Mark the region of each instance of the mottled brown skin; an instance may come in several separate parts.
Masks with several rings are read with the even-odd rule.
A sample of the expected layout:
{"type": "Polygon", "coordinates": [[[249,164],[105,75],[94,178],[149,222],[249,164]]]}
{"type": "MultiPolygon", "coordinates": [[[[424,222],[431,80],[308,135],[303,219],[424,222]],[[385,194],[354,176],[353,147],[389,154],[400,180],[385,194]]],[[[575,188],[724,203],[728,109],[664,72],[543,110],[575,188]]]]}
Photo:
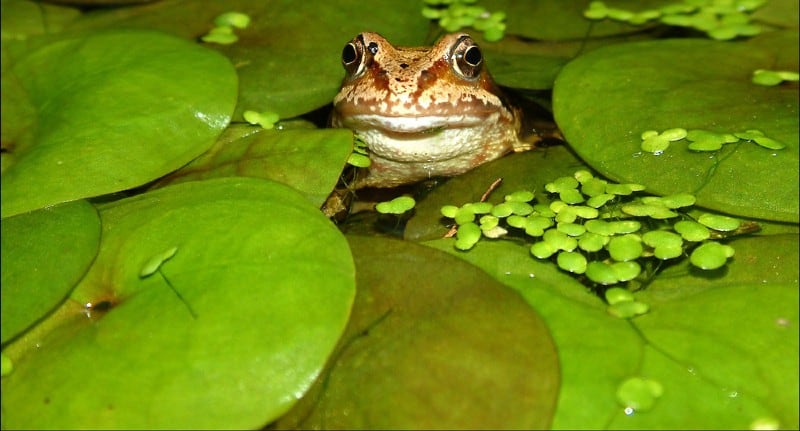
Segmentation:
{"type": "Polygon", "coordinates": [[[521,147],[518,137],[520,122],[517,110],[510,106],[484,66],[479,49],[467,34],[450,34],[443,37],[432,47],[395,47],[378,34],[365,32],[360,34],[344,47],[343,62],[347,73],[339,93],[334,99],[333,126],[350,128],[369,146],[371,163],[368,174],[357,182],[356,187],[391,187],[415,182],[432,177],[457,175],[521,147]]]}

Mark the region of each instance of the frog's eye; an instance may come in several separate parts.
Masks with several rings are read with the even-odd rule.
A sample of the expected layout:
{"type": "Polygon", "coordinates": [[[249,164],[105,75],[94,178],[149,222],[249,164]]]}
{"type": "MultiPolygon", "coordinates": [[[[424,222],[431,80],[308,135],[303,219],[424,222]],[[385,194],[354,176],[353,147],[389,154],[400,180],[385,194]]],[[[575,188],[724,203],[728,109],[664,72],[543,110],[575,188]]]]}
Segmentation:
{"type": "Polygon", "coordinates": [[[476,79],[480,74],[483,61],[483,57],[480,49],[476,43],[468,36],[462,36],[456,43],[451,54],[451,63],[454,70],[457,74],[466,79],[476,79]]]}
{"type": "Polygon", "coordinates": [[[371,55],[365,55],[365,45],[362,37],[360,36],[355,39],[344,46],[341,57],[343,65],[349,77],[352,78],[359,76],[366,68],[372,57],[377,51],[377,45],[373,41],[368,48],[371,55]]]}

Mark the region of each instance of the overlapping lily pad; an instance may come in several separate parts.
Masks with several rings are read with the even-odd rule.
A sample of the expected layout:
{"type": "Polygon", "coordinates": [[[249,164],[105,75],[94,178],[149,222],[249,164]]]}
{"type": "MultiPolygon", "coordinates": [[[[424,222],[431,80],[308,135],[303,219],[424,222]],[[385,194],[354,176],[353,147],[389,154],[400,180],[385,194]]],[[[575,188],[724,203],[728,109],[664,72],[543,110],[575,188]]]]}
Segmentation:
{"type": "Polygon", "coordinates": [[[333,2],[321,1],[283,2],[279,1],[239,0],[220,2],[199,2],[191,0],[179,0],[117,10],[95,12],[76,22],[72,29],[113,28],[117,26],[158,29],[189,38],[198,38],[211,30],[213,18],[225,12],[235,11],[247,14],[251,19],[247,28],[236,31],[238,42],[228,45],[207,44],[228,56],[237,68],[241,84],[235,118],[239,119],[244,110],[275,111],[283,118],[293,117],[328,104],[340,85],[344,72],[341,66],[340,53],[345,43],[361,31],[377,31],[397,45],[423,45],[429,29],[429,23],[420,14],[421,6],[414,2],[400,2],[389,0],[371,1],[367,8],[362,0],[350,0],[333,2]]]}
{"type": "Polygon", "coordinates": [[[96,254],[100,236],[100,223],[94,207],[84,201],[77,201],[54,207],[6,218],[2,223],[2,271],[2,301],[2,342],[5,343],[41,318],[64,299],[86,271],[96,254]]]}
{"type": "Polygon", "coordinates": [[[599,299],[553,265],[532,260],[526,248],[509,242],[482,242],[467,253],[453,249],[453,238],[425,243],[457,255],[482,268],[504,283],[517,289],[543,317],[553,334],[562,367],[562,386],[553,428],[565,429],[582,428],[747,428],[759,421],[771,420],[784,428],[796,428],[798,423],[797,359],[798,321],[797,270],[775,271],[785,263],[796,261],[798,244],[797,234],[742,239],[729,242],[738,252],[727,273],[699,274],[683,265],[658,276],[646,290],[635,294],[636,301],[650,306],[647,313],[628,321],[610,315],[599,299]],[[640,377],[654,380],[663,387],[663,394],[657,398],[649,411],[628,411],[617,399],[618,388],[629,379],[640,377]]]}
{"type": "Polygon", "coordinates": [[[4,163],[2,178],[2,217],[68,201],[110,193],[138,186],[178,168],[206,150],[229,122],[236,100],[236,76],[232,65],[218,53],[161,33],[146,31],[115,31],[67,38],[47,45],[19,59],[12,69],[37,113],[31,132],[18,141],[2,156],[12,158],[10,163],[4,163]]]}
{"type": "Polygon", "coordinates": [[[306,399],[277,424],[277,428],[326,429],[543,429],[549,426],[558,390],[558,362],[548,331],[536,314],[514,291],[498,283],[476,268],[438,251],[400,241],[362,237],[348,237],[355,257],[359,286],[351,320],[329,368],[306,399]]]}
{"type": "Polygon", "coordinates": [[[14,363],[14,372],[2,378],[3,426],[13,428],[257,428],[285,412],[308,389],[334,348],[346,324],[354,294],[354,267],[347,243],[333,225],[301,194],[275,182],[249,178],[222,178],[174,185],[111,204],[101,210],[103,234],[99,255],[90,270],[60,310],[24,338],[3,350],[14,363]]]}
{"type": "Polygon", "coordinates": [[[696,194],[697,205],[742,216],[797,222],[800,215],[797,198],[798,192],[798,88],[796,84],[768,87],[752,84],[751,79],[754,70],[797,68],[798,36],[796,32],[781,32],[764,36],[771,43],[765,44],[758,37],[747,43],[730,44],[700,40],[666,40],[625,44],[599,49],[577,59],[565,67],[555,83],[553,104],[556,119],[571,147],[592,167],[616,181],[635,181],[644,184],[650,192],[661,194],[688,192],[696,194]],[[770,150],[749,143],[731,144],[714,153],[696,152],[675,143],[661,154],[643,153],[640,148],[642,131],[665,130],[676,127],[732,133],[756,129],[787,146],[781,150],[770,150]]]}
{"type": "Polygon", "coordinates": [[[214,146],[193,162],[161,180],[158,185],[193,180],[229,176],[245,176],[270,179],[286,184],[303,193],[317,206],[321,206],[336,184],[347,159],[352,149],[352,133],[345,129],[306,129],[277,131],[242,125],[233,125],[227,129],[214,146]]]}

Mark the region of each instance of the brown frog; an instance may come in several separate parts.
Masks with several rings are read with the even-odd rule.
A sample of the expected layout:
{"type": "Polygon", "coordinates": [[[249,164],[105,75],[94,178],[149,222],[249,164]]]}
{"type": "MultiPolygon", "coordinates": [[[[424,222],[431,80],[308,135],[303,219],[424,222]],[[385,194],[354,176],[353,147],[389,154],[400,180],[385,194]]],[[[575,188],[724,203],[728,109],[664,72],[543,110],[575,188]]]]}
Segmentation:
{"type": "Polygon", "coordinates": [[[377,33],[363,32],[344,46],[341,59],[346,72],[342,88],[333,101],[332,126],[349,128],[369,146],[371,162],[367,175],[356,181],[355,187],[391,187],[415,182],[432,177],[457,175],[514,150],[520,151],[531,147],[519,141],[520,117],[518,110],[510,105],[487,71],[481,50],[469,35],[462,33],[444,35],[433,47],[395,47],[377,33]]]}

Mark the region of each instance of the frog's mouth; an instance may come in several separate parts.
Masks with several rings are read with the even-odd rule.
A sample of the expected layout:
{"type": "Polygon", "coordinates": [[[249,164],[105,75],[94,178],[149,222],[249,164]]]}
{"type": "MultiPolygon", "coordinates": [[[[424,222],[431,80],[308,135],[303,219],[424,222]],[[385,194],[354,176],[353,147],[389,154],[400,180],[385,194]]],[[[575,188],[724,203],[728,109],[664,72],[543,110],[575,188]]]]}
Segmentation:
{"type": "Polygon", "coordinates": [[[418,137],[420,135],[428,135],[437,134],[446,129],[455,128],[466,128],[478,126],[484,120],[479,117],[467,115],[433,116],[398,117],[369,114],[351,116],[346,122],[348,126],[356,129],[375,128],[388,135],[392,135],[397,139],[418,137]]]}

